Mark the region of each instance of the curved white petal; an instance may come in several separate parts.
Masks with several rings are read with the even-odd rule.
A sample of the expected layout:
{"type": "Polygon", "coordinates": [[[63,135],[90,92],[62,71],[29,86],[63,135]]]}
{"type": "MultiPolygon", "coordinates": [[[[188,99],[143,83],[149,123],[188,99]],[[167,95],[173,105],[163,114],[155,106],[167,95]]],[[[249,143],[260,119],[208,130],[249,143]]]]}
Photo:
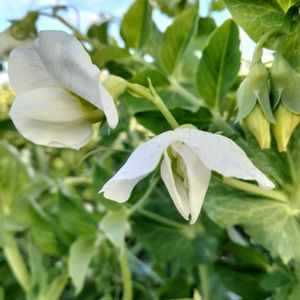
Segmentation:
{"type": "Polygon", "coordinates": [[[26,138],[37,144],[58,147],[69,147],[77,149],[85,145],[92,134],[92,125],[86,120],[82,111],[80,102],[73,96],[62,89],[54,87],[46,87],[19,94],[15,100],[10,111],[10,116],[19,132],[26,138]]]}
{"type": "Polygon", "coordinates": [[[181,215],[187,220],[189,220],[190,210],[191,212],[188,196],[188,191],[184,188],[182,180],[175,175],[172,170],[171,160],[166,150],[164,152],[160,170],[161,177],[173,201],[175,206],[181,215]]]}
{"type": "Polygon", "coordinates": [[[185,165],[188,179],[188,198],[190,211],[189,213],[191,217],[190,219],[190,223],[193,224],[195,223],[200,213],[205,196],[210,181],[211,175],[211,171],[201,162],[196,154],[188,147],[180,143],[173,143],[172,147],[180,156],[183,160],[185,165]]]}
{"type": "Polygon", "coordinates": [[[147,176],[151,172],[153,171],[158,164],[164,150],[171,142],[173,138],[173,131],[169,131],[159,135],[135,149],[128,159],[124,165],[103,187],[100,192],[104,192],[105,197],[119,202],[123,202],[128,200],[133,189],[137,182],[147,176]]]}
{"type": "Polygon", "coordinates": [[[13,88],[17,94],[29,91],[36,88],[45,87],[49,87],[57,85],[50,76],[43,64],[37,52],[33,47],[27,46],[21,46],[14,49],[10,54],[8,62],[8,71],[10,82],[13,88]]]}
{"type": "Polygon", "coordinates": [[[260,186],[269,189],[274,188],[274,184],[260,171],[253,164],[242,149],[238,145],[228,138],[217,134],[210,133],[195,129],[187,128],[179,128],[175,130],[175,139],[183,142],[194,151],[202,162],[206,167],[219,173],[226,177],[234,177],[246,180],[256,180],[260,186]]]}
{"type": "Polygon", "coordinates": [[[38,38],[35,43],[35,47],[45,67],[51,76],[64,87],[72,91],[95,106],[103,111],[111,128],[115,128],[118,122],[118,116],[114,101],[110,95],[100,83],[100,71],[91,61],[90,57],[81,44],[81,43],[72,36],[62,31],[41,31],[38,38]]]}

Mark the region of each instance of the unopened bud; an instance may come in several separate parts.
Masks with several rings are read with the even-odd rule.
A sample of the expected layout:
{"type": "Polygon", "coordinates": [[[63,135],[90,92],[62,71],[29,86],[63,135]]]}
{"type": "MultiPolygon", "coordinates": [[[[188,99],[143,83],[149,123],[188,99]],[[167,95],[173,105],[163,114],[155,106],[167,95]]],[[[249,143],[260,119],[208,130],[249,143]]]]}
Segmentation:
{"type": "Polygon", "coordinates": [[[22,19],[20,20],[12,21],[12,25],[9,27],[10,31],[10,34],[16,39],[21,41],[30,38],[35,38],[37,33],[35,24],[37,20],[38,16],[38,12],[28,12],[26,16],[22,19]]]}
{"type": "Polygon", "coordinates": [[[110,94],[114,100],[116,100],[124,93],[127,88],[128,84],[128,82],[122,78],[114,75],[107,75],[103,74],[100,76],[100,80],[103,85],[110,94]]]}
{"type": "Polygon", "coordinates": [[[279,152],[283,152],[287,150],[287,146],[291,136],[294,130],[299,123],[300,121],[300,115],[292,112],[287,109],[283,104],[279,104],[278,108],[275,110],[275,114],[276,124],[272,126],[272,130],[275,137],[277,144],[279,152]]]}
{"type": "Polygon", "coordinates": [[[36,32],[35,23],[37,19],[38,15],[36,12],[29,12],[24,18],[20,20],[12,21],[12,25],[0,33],[0,59],[7,59],[9,54],[12,50],[18,46],[28,44],[32,44],[34,39],[36,36],[36,32]]]}
{"type": "Polygon", "coordinates": [[[257,141],[262,149],[266,149],[270,148],[271,137],[270,134],[270,124],[266,118],[265,117],[261,108],[257,103],[254,108],[250,114],[244,119],[244,123],[246,126],[255,137],[257,141]]]}

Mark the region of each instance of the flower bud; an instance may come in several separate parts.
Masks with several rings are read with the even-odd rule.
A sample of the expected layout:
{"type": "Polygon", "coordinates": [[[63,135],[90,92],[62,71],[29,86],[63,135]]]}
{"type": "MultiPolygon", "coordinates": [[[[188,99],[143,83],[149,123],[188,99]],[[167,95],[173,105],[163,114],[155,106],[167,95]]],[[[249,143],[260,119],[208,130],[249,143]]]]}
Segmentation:
{"type": "Polygon", "coordinates": [[[36,12],[28,12],[26,16],[23,19],[19,20],[12,21],[12,25],[9,27],[10,31],[10,34],[16,39],[22,41],[22,40],[26,40],[28,38],[35,38],[37,34],[35,23],[36,23],[38,17],[38,13],[36,12]]]}
{"type": "Polygon", "coordinates": [[[236,120],[240,121],[245,118],[251,113],[255,106],[257,102],[261,108],[264,115],[267,120],[271,123],[275,122],[271,107],[269,95],[269,74],[266,68],[263,63],[259,62],[251,66],[248,76],[243,80],[237,92],[237,98],[238,114],[236,120]]]}
{"type": "Polygon", "coordinates": [[[12,50],[18,46],[26,44],[32,44],[33,40],[36,36],[36,32],[35,23],[37,19],[38,15],[36,12],[29,12],[24,18],[20,20],[12,21],[12,25],[0,33],[0,59],[7,59],[9,54],[12,50]]]}
{"type": "Polygon", "coordinates": [[[8,114],[10,105],[12,104],[13,100],[15,97],[15,95],[13,91],[9,85],[2,85],[0,88],[0,120],[4,120],[8,118],[8,114]]]}
{"type": "Polygon", "coordinates": [[[294,130],[299,123],[300,121],[300,115],[294,113],[288,110],[283,104],[279,104],[278,108],[275,110],[275,114],[276,124],[272,126],[272,130],[275,137],[277,144],[279,152],[283,152],[287,150],[287,146],[291,136],[294,130]]]}
{"type": "Polygon", "coordinates": [[[271,137],[270,134],[270,124],[266,118],[265,117],[261,108],[257,103],[254,108],[248,116],[244,119],[244,123],[246,126],[255,137],[257,141],[262,149],[266,149],[270,148],[271,137]]]}
{"type": "Polygon", "coordinates": [[[297,114],[300,114],[300,74],[295,71],[282,56],[278,55],[274,61],[272,66],[270,70],[271,76],[271,92],[274,103],[274,108],[279,104],[280,100],[288,110],[297,114]]]}
{"type": "Polygon", "coordinates": [[[116,100],[124,93],[127,88],[128,82],[122,78],[114,75],[111,75],[101,74],[100,79],[100,81],[106,89],[110,94],[114,100],[116,100]]]}

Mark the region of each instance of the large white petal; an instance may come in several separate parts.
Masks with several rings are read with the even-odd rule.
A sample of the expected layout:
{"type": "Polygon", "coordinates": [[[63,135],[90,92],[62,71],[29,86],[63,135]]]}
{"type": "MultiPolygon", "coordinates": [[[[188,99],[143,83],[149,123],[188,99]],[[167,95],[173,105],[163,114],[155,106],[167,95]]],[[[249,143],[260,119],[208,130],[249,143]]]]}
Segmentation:
{"type": "Polygon", "coordinates": [[[195,223],[200,213],[205,196],[210,181],[211,175],[211,171],[200,161],[198,157],[190,148],[186,146],[181,143],[173,143],[171,147],[180,155],[184,162],[186,169],[188,180],[188,198],[190,210],[190,215],[191,217],[190,222],[191,224],[195,223]]]}
{"type": "Polygon", "coordinates": [[[37,89],[17,95],[14,101],[10,112],[10,116],[19,132],[26,138],[37,144],[58,147],[68,147],[78,149],[86,144],[92,133],[92,125],[84,117],[79,100],[61,88],[49,87],[37,89]]]}
{"type": "Polygon", "coordinates": [[[274,184],[260,171],[253,164],[242,149],[234,142],[228,138],[218,134],[214,134],[190,128],[179,128],[175,130],[176,139],[183,142],[195,152],[206,167],[219,173],[226,177],[234,177],[246,180],[256,180],[260,186],[269,189],[274,188],[274,184]]]}
{"type": "Polygon", "coordinates": [[[90,57],[81,44],[81,43],[72,36],[62,31],[41,31],[38,38],[35,43],[36,49],[45,67],[53,78],[54,78],[64,87],[72,91],[95,106],[103,111],[111,128],[115,128],[118,122],[118,117],[116,107],[113,99],[100,83],[100,71],[91,61],[90,57]]]}
{"type": "Polygon", "coordinates": [[[161,177],[177,209],[182,216],[187,220],[189,220],[190,210],[191,212],[188,196],[188,191],[184,188],[182,180],[177,176],[173,173],[172,168],[171,160],[166,150],[164,150],[163,158],[160,169],[161,177]]]}
{"type": "Polygon", "coordinates": [[[13,88],[17,94],[29,91],[36,88],[45,87],[55,86],[56,84],[50,76],[43,64],[38,54],[34,48],[29,46],[21,46],[14,49],[10,54],[8,62],[8,70],[10,82],[13,88]]]}
{"type": "Polygon", "coordinates": [[[103,187],[100,192],[104,192],[105,197],[119,202],[123,202],[128,200],[133,189],[137,182],[147,176],[151,172],[153,171],[158,164],[165,148],[169,145],[173,138],[173,131],[168,131],[152,139],[136,148],[130,156],[127,161],[124,165],[103,187]]]}

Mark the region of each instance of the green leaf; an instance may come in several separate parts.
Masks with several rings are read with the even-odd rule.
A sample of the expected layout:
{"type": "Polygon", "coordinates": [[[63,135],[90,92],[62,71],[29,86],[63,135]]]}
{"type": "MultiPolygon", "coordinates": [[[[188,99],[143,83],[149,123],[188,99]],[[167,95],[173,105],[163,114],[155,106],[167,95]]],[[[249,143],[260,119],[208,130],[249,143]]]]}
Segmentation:
{"type": "Polygon", "coordinates": [[[222,227],[227,227],[238,224],[243,225],[247,233],[258,243],[262,245],[271,252],[272,257],[280,257],[286,263],[293,259],[300,261],[300,222],[298,216],[298,210],[288,203],[284,203],[255,197],[219,183],[216,183],[210,186],[204,205],[205,210],[210,218],[222,227]]]}
{"type": "Polygon", "coordinates": [[[155,61],[159,61],[159,51],[157,51],[158,45],[161,45],[162,41],[163,35],[154,22],[152,22],[151,30],[149,34],[149,36],[144,46],[143,47],[143,52],[149,54],[155,61]]]}
{"type": "Polygon", "coordinates": [[[221,279],[223,284],[230,290],[242,297],[243,300],[261,300],[265,299],[268,293],[262,289],[259,285],[260,274],[257,274],[253,272],[245,272],[234,270],[226,266],[219,266],[216,268],[217,276],[221,279]]]}
{"type": "Polygon", "coordinates": [[[169,82],[165,75],[161,72],[155,69],[145,69],[147,70],[142,70],[142,71],[135,74],[131,79],[132,82],[137,83],[144,86],[148,86],[149,82],[148,80],[150,77],[152,85],[155,87],[160,87],[169,86],[170,83],[169,82]]]}
{"type": "Polygon", "coordinates": [[[292,6],[297,4],[297,1],[299,4],[299,1],[297,0],[277,0],[277,3],[278,1],[283,11],[285,12],[292,6]]]}
{"type": "Polygon", "coordinates": [[[231,20],[227,20],[218,28],[213,33],[207,45],[199,62],[197,77],[197,86],[200,94],[208,105],[213,107],[216,106],[223,107],[226,95],[229,89],[233,85],[239,70],[240,66],[239,33],[236,24],[231,20]]]}
{"type": "Polygon", "coordinates": [[[153,257],[156,258],[158,262],[164,261],[165,262],[172,262],[172,264],[177,264],[188,268],[196,264],[211,260],[215,257],[219,245],[216,237],[210,234],[203,232],[197,234],[197,225],[193,226],[182,226],[182,229],[173,228],[168,226],[164,226],[155,222],[151,222],[145,218],[138,218],[133,224],[133,229],[135,234],[140,242],[153,257]]]}
{"type": "Polygon", "coordinates": [[[168,74],[172,74],[175,70],[175,69],[186,49],[194,34],[195,33],[198,19],[198,8],[192,8],[183,12],[182,14],[175,18],[174,22],[168,27],[164,34],[160,51],[160,61],[164,69],[168,74]]]}
{"type": "Polygon", "coordinates": [[[95,236],[83,235],[78,237],[76,241],[71,245],[68,263],[68,271],[72,281],[76,289],[76,294],[80,293],[83,287],[85,278],[87,274],[90,263],[95,253],[96,249],[96,243],[95,236]]]}
{"type": "Polygon", "coordinates": [[[0,206],[0,213],[10,214],[13,207],[16,203],[16,201],[24,198],[25,191],[30,183],[31,181],[30,171],[28,167],[22,161],[19,153],[14,147],[4,142],[0,141],[0,206]]]}
{"type": "Polygon", "coordinates": [[[266,33],[277,28],[279,29],[284,23],[284,13],[278,3],[274,0],[224,0],[224,1],[232,16],[235,22],[241,26],[248,34],[254,41],[258,41],[261,36],[266,33]]]}
{"type": "Polygon", "coordinates": [[[98,67],[103,68],[108,63],[112,61],[121,61],[129,57],[129,54],[127,50],[116,46],[104,45],[99,45],[97,51],[93,51],[91,54],[92,60],[98,67]]]}
{"type": "Polygon", "coordinates": [[[283,286],[294,283],[293,282],[293,278],[289,272],[285,268],[281,266],[275,265],[268,273],[263,275],[260,282],[261,287],[265,289],[265,290],[269,290],[271,291],[283,286]]]}
{"type": "Polygon", "coordinates": [[[300,70],[300,20],[298,20],[294,23],[293,27],[294,26],[285,39],[283,44],[283,48],[281,53],[283,56],[289,63],[292,67],[298,71],[300,70]]]}
{"type": "Polygon", "coordinates": [[[146,42],[149,35],[151,29],[152,21],[151,17],[152,11],[148,0],[136,0],[124,16],[121,26],[121,35],[125,42],[128,48],[132,48],[136,50],[140,50],[146,42]]]}
{"type": "MultiPolygon", "coordinates": [[[[175,118],[179,120],[183,124],[192,124],[198,128],[203,130],[207,130],[209,126],[209,123],[212,117],[211,113],[205,108],[200,108],[196,113],[192,113],[189,111],[181,109],[175,109],[171,111],[175,118]]],[[[156,134],[159,134],[165,131],[170,130],[170,126],[167,122],[162,116],[160,112],[154,111],[145,112],[137,113],[135,116],[140,124],[141,124],[156,134]]]]}
{"type": "Polygon", "coordinates": [[[26,212],[28,215],[28,221],[30,222],[33,239],[36,244],[44,253],[57,255],[60,253],[60,249],[61,245],[60,244],[57,236],[53,230],[53,225],[51,222],[51,220],[36,207],[30,205],[26,212]]]}
{"type": "Polygon", "coordinates": [[[96,39],[105,44],[108,44],[108,29],[109,21],[106,21],[100,24],[93,24],[88,30],[87,35],[92,38],[96,39]]]}
{"type": "Polygon", "coordinates": [[[68,281],[68,277],[66,274],[62,274],[62,275],[56,277],[49,286],[48,285],[44,292],[40,295],[39,300],[59,300],[62,293],[68,281]]]}
{"type": "Polygon", "coordinates": [[[80,200],[73,198],[65,197],[61,195],[59,199],[59,208],[58,215],[61,225],[65,230],[71,234],[76,235],[90,234],[95,232],[96,228],[96,222],[91,214],[88,213],[83,205],[80,200]]]}
{"type": "Polygon", "coordinates": [[[117,247],[121,248],[124,244],[125,240],[125,233],[126,229],[127,219],[126,211],[123,209],[116,211],[111,211],[107,213],[100,223],[100,227],[101,229],[112,243],[117,247]]]}

